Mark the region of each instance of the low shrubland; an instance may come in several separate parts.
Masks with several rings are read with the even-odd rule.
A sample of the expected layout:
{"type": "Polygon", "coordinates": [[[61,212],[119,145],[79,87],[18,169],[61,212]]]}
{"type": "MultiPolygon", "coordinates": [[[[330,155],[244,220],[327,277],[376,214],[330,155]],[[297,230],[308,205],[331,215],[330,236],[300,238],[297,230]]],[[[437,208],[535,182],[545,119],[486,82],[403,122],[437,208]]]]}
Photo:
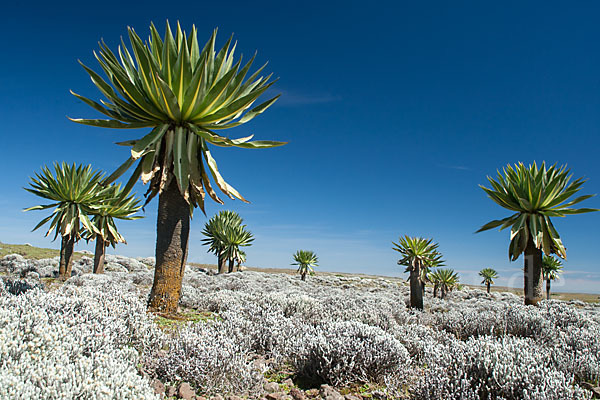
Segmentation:
{"type": "Polygon", "coordinates": [[[58,268],[55,260],[26,260],[13,255],[0,260],[0,271],[6,274],[0,297],[0,398],[87,398],[158,399],[150,385],[153,378],[169,384],[187,382],[202,395],[231,394],[260,399],[265,378],[284,370],[302,390],[328,383],[338,388],[376,387],[378,397],[428,399],[590,399],[593,394],[582,386],[586,381],[596,387],[600,378],[600,306],[588,304],[551,301],[536,307],[522,305],[519,297],[509,293],[491,293],[467,288],[449,293],[444,300],[425,295],[425,312],[407,310],[408,287],[395,280],[332,276],[316,276],[304,282],[297,276],[246,271],[214,276],[199,268],[187,269],[180,304],[191,317],[164,330],[164,318],[146,313],[146,304],[153,273],[146,267],[152,259],[108,258],[115,265],[102,275],[88,274],[93,261],[85,256],[73,267],[74,276],[61,286],[43,289],[38,278],[51,274],[58,268]]]}

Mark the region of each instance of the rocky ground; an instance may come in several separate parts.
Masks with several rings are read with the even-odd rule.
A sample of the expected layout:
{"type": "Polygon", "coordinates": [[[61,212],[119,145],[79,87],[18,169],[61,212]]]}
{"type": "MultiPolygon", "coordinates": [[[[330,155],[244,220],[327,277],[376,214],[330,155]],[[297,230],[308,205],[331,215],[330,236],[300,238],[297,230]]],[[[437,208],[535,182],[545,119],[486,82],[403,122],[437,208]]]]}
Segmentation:
{"type": "Polygon", "coordinates": [[[589,399],[597,392],[600,376],[600,306],[586,303],[550,301],[537,308],[522,306],[519,298],[511,293],[488,293],[468,288],[451,293],[446,300],[435,299],[427,292],[425,313],[407,310],[408,288],[397,280],[352,276],[313,276],[303,282],[297,276],[247,271],[215,276],[212,271],[191,266],[186,271],[179,315],[171,316],[146,314],[145,303],[153,277],[153,259],[107,256],[106,274],[91,275],[92,259],[84,255],[73,265],[73,276],[63,284],[56,280],[59,258],[32,260],[14,254],[0,258],[0,274],[3,278],[0,293],[0,399],[61,398],[96,399],[149,399],[172,398],[195,399],[318,399],[410,398],[419,399],[589,399]]]}

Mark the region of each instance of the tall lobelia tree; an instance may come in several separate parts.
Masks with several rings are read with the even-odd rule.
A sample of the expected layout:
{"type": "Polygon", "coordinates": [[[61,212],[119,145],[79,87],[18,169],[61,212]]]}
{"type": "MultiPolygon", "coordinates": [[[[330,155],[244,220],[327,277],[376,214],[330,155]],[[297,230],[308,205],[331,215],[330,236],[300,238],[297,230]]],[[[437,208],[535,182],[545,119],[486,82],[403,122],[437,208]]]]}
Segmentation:
{"type": "Polygon", "coordinates": [[[542,254],[555,254],[566,260],[566,250],[558,233],[551,220],[552,217],[563,217],[567,215],[585,213],[599,210],[587,208],[573,209],[572,206],[595,195],[586,195],[570,200],[573,195],[578,192],[585,181],[581,178],[571,181],[572,176],[566,166],[556,167],[556,165],[547,168],[544,162],[539,167],[535,162],[527,168],[522,162],[513,166],[509,165],[503,169],[503,173],[497,171],[497,180],[487,176],[492,188],[481,187],[494,202],[514,213],[510,217],[492,221],[480,228],[478,232],[500,227],[500,230],[511,227],[511,241],[509,247],[509,259],[514,262],[524,252],[524,292],[526,305],[537,305],[543,298],[542,254]]]}
{"type": "Polygon", "coordinates": [[[64,280],[71,276],[74,244],[81,239],[84,232],[92,232],[94,228],[88,216],[98,204],[98,199],[101,194],[102,188],[99,183],[102,178],[101,173],[92,170],[91,165],[81,166],[54,163],[54,173],[47,167],[43,167],[41,173],[36,173],[36,177],[31,178],[30,187],[24,189],[51,202],[50,204],[36,206],[25,209],[24,211],[49,209],[54,208],[52,214],[45,218],[33,229],[34,231],[50,221],[50,225],[46,237],[54,230],[54,240],[60,235],[61,243],[59,269],[59,277],[64,280]]]}
{"type": "Polygon", "coordinates": [[[116,226],[115,219],[128,220],[132,220],[142,218],[141,216],[134,216],[141,208],[140,202],[135,196],[125,192],[119,183],[119,185],[110,185],[103,191],[102,195],[93,211],[92,223],[94,230],[85,232],[85,240],[96,240],[93,273],[103,273],[106,247],[110,245],[114,248],[119,243],[126,243],[125,239],[118,231],[116,226]]]}
{"type": "Polygon", "coordinates": [[[438,250],[439,245],[431,239],[426,239],[418,237],[411,237],[407,235],[399,238],[399,243],[391,242],[394,245],[393,250],[397,251],[404,257],[398,261],[398,265],[406,266],[409,273],[410,287],[410,307],[423,310],[423,284],[422,280],[423,276],[423,270],[443,265],[442,255],[438,250]]]}
{"type": "Polygon", "coordinates": [[[492,268],[483,268],[479,273],[479,277],[480,275],[483,279],[481,283],[486,285],[487,293],[489,294],[491,290],[491,285],[494,284],[494,279],[498,278],[498,273],[492,268]]]}
{"type": "Polygon", "coordinates": [[[546,299],[550,300],[551,281],[558,279],[561,273],[563,268],[561,260],[560,260],[552,256],[543,255],[542,265],[543,277],[546,281],[546,299]]]}
{"type": "Polygon", "coordinates": [[[195,207],[204,208],[205,195],[222,204],[209,179],[209,173],[223,194],[246,202],[242,195],[224,180],[210,151],[210,145],[256,149],[279,146],[286,143],[271,141],[250,141],[251,136],[233,140],[214,131],[236,127],[248,122],[263,112],[277,100],[277,96],[251,109],[252,105],[275,81],[270,81],[271,74],[265,77],[260,76],[264,66],[247,77],[255,56],[243,65],[240,59],[234,63],[235,44],[231,48],[231,37],[219,52],[215,51],[216,30],[203,48],[199,47],[196,28],[188,35],[178,25],[174,36],[168,22],[162,39],[154,25],[150,25],[150,36],[145,43],[130,27],[128,31],[133,53],[122,43],[116,55],[102,41],[99,53],[95,55],[107,79],[82,64],[94,83],[107,100],[101,104],[74,93],[76,97],[110,119],[71,119],[76,122],[97,127],[128,129],[151,128],[150,132],[138,139],[118,143],[131,148],[131,155],[104,183],[112,183],[135,163],[135,168],[124,190],[129,190],[139,178],[149,185],[146,203],[159,194],[155,275],[148,305],[150,310],[174,313],[177,309],[188,248],[190,218],[195,207]]]}

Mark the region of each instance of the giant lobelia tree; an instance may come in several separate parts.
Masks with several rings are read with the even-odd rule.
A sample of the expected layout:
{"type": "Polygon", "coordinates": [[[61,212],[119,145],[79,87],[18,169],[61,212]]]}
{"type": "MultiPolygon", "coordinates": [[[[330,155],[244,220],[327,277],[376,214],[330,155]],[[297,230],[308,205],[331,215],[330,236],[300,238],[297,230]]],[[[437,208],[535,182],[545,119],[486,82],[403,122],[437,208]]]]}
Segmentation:
{"type": "Polygon", "coordinates": [[[562,261],[552,256],[543,255],[542,268],[543,277],[546,281],[546,299],[550,300],[551,281],[558,279],[563,270],[562,261]]]}
{"type": "Polygon", "coordinates": [[[459,277],[457,273],[452,269],[439,269],[432,273],[431,279],[436,285],[440,292],[440,298],[444,299],[446,294],[451,291],[458,286],[459,282],[459,277]]]}
{"type": "Polygon", "coordinates": [[[403,237],[400,237],[398,243],[391,242],[394,245],[393,250],[397,251],[404,257],[398,261],[398,265],[402,265],[407,267],[405,272],[409,272],[410,288],[410,307],[423,310],[423,271],[431,268],[443,266],[442,256],[438,249],[439,245],[432,240],[419,237],[411,237],[407,235],[403,237]]]}
{"type": "Polygon", "coordinates": [[[480,275],[483,279],[481,283],[486,285],[486,289],[488,294],[490,293],[491,289],[491,285],[494,284],[494,279],[498,278],[498,273],[492,268],[483,268],[479,273],[479,277],[480,275]]]}
{"type": "Polygon", "coordinates": [[[509,251],[509,259],[514,262],[524,252],[524,292],[526,305],[537,305],[543,298],[542,254],[555,254],[566,260],[566,250],[559,235],[550,218],[590,212],[599,210],[587,208],[576,209],[571,207],[595,195],[584,195],[570,200],[573,195],[578,192],[585,181],[581,178],[571,181],[572,176],[566,166],[556,167],[556,165],[547,168],[544,162],[539,166],[534,162],[527,168],[522,162],[513,166],[509,165],[503,169],[503,173],[497,171],[497,181],[488,175],[488,180],[492,188],[481,187],[494,202],[514,213],[510,216],[500,220],[494,220],[481,227],[478,232],[500,227],[500,230],[511,227],[509,251]]]}
{"type": "Polygon", "coordinates": [[[205,237],[202,241],[204,245],[210,246],[208,252],[213,252],[217,257],[218,261],[217,263],[218,273],[220,274],[228,272],[227,263],[228,259],[226,253],[227,245],[226,232],[234,226],[241,226],[243,220],[239,214],[233,211],[227,210],[222,210],[207,221],[202,232],[205,237]]]}
{"type": "Polygon", "coordinates": [[[46,166],[36,176],[31,178],[30,187],[24,189],[29,192],[50,201],[50,204],[40,205],[28,208],[23,211],[54,209],[51,214],[38,223],[33,230],[35,231],[46,223],[50,223],[46,236],[54,230],[54,240],[60,235],[61,241],[59,269],[59,278],[65,280],[71,276],[72,268],[72,258],[75,243],[80,240],[85,232],[93,232],[95,229],[88,216],[93,213],[97,207],[103,191],[99,183],[103,176],[100,172],[93,171],[91,165],[83,166],[71,165],[64,163],[54,163],[54,172],[46,166]]]}
{"type": "Polygon", "coordinates": [[[246,202],[242,195],[224,180],[210,151],[210,146],[250,148],[267,148],[286,144],[273,141],[250,141],[252,136],[236,139],[221,136],[216,131],[235,127],[246,123],[263,112],[277,100],[277,96],[251,109],[252,105],[275,81],[270,81],[271,76],[260,76],[264,66],[248,76],[255,55],[245,64],[234,60],[235,45],[231,37],[219,51],[215,51],[216,30],[203,48],[199,47],[196,27],[187,35],[178,24],[174,35],[167,21],[165,35],[162,39],[154,25],[150,25],[150,36],[145,43],[130,27],[128,30],[132,54],[123,42],[115,55],[103,41],[98,54],[94,53],[107,79],[82,64],[94,83],[106,99],[99,103],[74,93],[76,97],[108,117],[108,119],[71,119],[76,122],[97,127],[128,129],[150,128],[150,132],[137,139],[119,143],[131,147],[131,154],[119,168],[105,180],[105,185],[113,182],[135,164],[134,171],[125,187],[127,192],[139,178],[148,186],[146,204],[158,194],[159,199],[157,224],[156,261],[154,280],[148,304],[151,311],[176,312],[180,294],[188,248],[190,218],[195,207],[200,207],[204,212],[204,202],[206,194],[217,202],[223,204],[209,179],[209,173],[219,189],[226,195],[246,202]]]}
{"type": "Polygon", "coordinates": [[[93,273],[103,273],[106,249],[110,244],[114,249],[117,243],[126,243],[126,240],[118,230],[114,219],[127,220],[135,220],[143,217],[132,215],[139,211],[141,207],[140,202],[134,195],[124,192],[122,186],[113,184],[107,187],[99,198],[93,211],[92,223],[94,230],[85,232],[85,238],[87,241],[92,240],[96,241],[93,268],[93,273]]]}
{"type": "Polygon", "coordinates": [[[228,262],[228,273],[233,273],[235,262],[245,258],[245,254],[241,248],[250,246],[254,240],[254,236],[246,227],[246,225],[238,225],[236,226],[230,226],[225,231],[224,242],[225,244],[224,255],[228,262]]]}
{"type": "Polygon", "coordinates": [[[307,274],[314,274],[314,267],[318,266],[318,259],[317,255],[313,251],[307,250],[298,250],[293,256],[294,262],[290,265],[297,265],[298,267],[297,273],[298,271],[301,276],[301,280],[305,281],[307,274]]]}

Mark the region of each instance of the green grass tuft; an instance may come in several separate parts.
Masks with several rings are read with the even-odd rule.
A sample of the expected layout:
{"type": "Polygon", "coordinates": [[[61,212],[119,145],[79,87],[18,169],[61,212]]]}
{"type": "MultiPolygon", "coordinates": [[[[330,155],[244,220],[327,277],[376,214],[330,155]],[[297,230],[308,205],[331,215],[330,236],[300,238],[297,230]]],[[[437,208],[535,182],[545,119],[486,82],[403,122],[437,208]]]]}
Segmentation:
{"type": "MultiPolygon", "coordinates": [[[[28,259],[36,259],[34,260],[49,258],[53,258],[59,256],[60,254],[59,250],[32,246],[26,244],[22,245],[16,244],[7,244],[0,242],[0,258],[10,254],[18,254],[28,259]]],[[[73,257],[74,261],[79,259],[85,254],[74,252],[73,257]]]]}

